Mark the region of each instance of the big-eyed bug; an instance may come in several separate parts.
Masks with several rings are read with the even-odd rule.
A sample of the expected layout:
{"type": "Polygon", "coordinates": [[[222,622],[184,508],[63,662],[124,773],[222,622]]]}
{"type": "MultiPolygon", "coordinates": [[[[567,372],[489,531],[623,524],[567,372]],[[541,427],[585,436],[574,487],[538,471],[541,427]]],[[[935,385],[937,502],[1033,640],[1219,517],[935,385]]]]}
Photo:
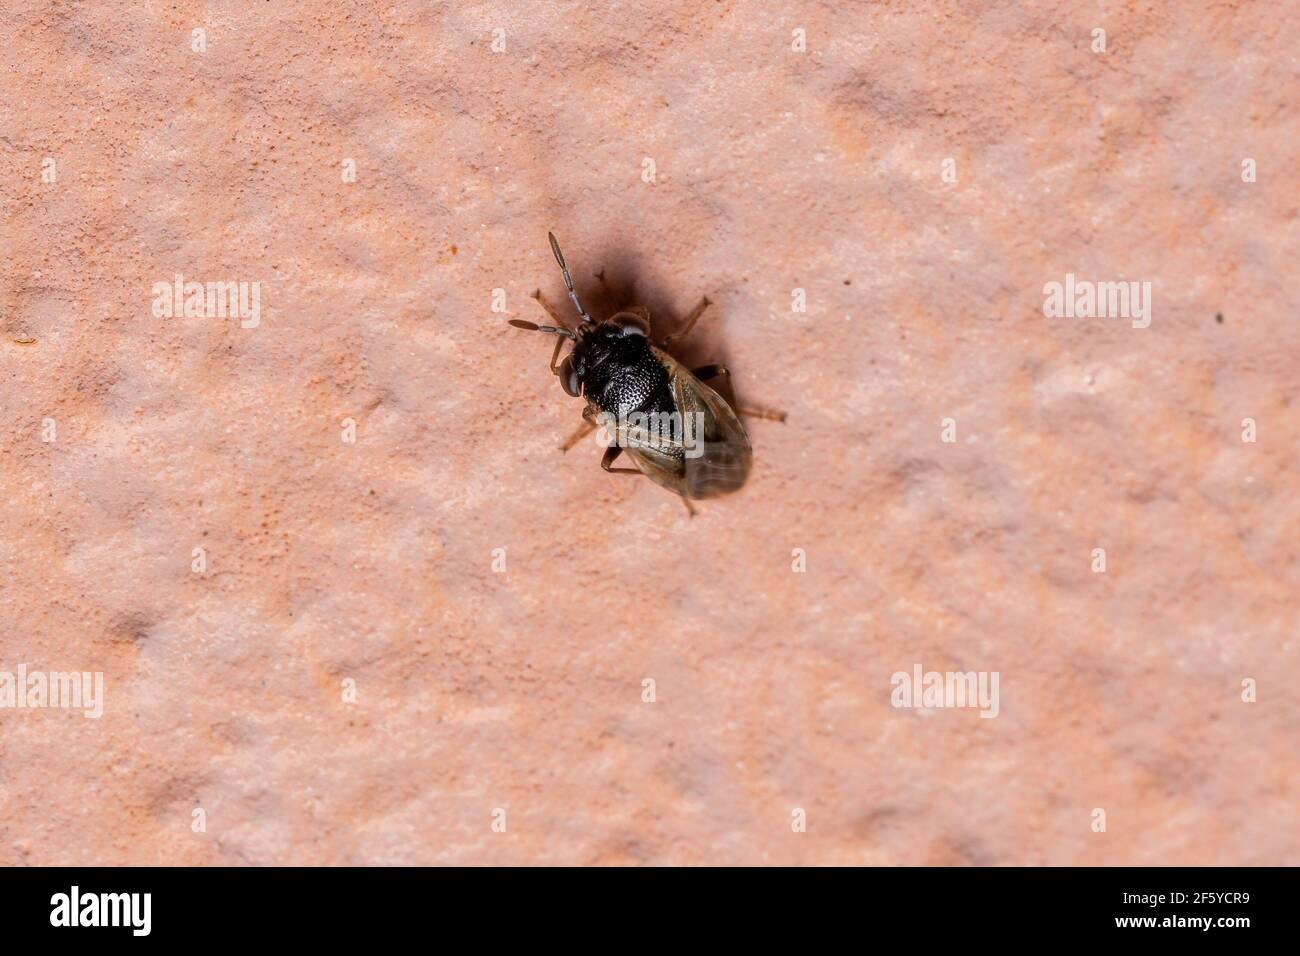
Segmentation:
{"type": "MultiPolygon", "coordinates": [[[[668,353],[669,345],[687,335],[710,303],[707,297],[688,315],[681,330],[656,342],[652,339],[649,312],[643,306],[620,311],[598,323],[580,303],[568,268],[554,235],[547,234],[567,290],[580,319],[576,326],[567,324],[537,291],[534,296],[555,324],[541,326],[522,320],[509,320],[512,326],[558,336],[550,366],[567,395],[585,398],[584,426],[561,447],[566,451],[600,424],[611,439],[600,465],[610,473],[643,474],[657,484],[681,496],[692,516],[691,500],[715,497],[740,489],[749,475],[753,453],[745,428],[727,401],[704,382],[730,372],[722,365],[712,364],[689,370],[668,353]],[[613,468],[614,462],[625,452],[636,468],[613,468]],[[566,340],[573,346],[561,361],[560,354],[566,340]]],[[[783,413],[755,411],[746,414],[784,421],[783,413]]]]}

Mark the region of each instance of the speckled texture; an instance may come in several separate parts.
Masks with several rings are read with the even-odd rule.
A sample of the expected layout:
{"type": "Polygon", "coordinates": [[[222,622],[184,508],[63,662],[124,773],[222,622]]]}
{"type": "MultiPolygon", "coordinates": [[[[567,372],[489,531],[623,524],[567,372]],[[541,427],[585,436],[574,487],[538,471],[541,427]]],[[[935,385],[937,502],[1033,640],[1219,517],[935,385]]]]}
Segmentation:
{"type": "Polygon", "coordinates": [[[0,710],[0,864],[501,863],[1299,864],[1296,665],[1300,207],[1295,4],[801,3],[55,3],[13,0],[0,20],[0,373],[0,668],[103,671],[108,699],[99,721],[52,710],[0,710]],[[530,292],[567,307],[545,233],[556,231],[591,310],[609,313],[596,270],[669,329],[706,293],[716,303],[683,350],[687,362],[730,365],[741,401],[787,410],[788,423],[752,422],[755,470],[746,489],[689,519],[679,502],[644,480],[602,473],[594,443],[558,454],[581,409],[546,371],[550,340],[506,327],[506,317],[545,321],[530,292]],[[891,674],[917,665],[1001,674],[1000,715],[891,708],[891,674]],[[1152,282],[1152,326],[1112,319],[1045,319],[1042,287],[1065,277],[1152,282]],[[261,323],[152,315],[153,287],[174,277],[261,283],[261,323]]]}

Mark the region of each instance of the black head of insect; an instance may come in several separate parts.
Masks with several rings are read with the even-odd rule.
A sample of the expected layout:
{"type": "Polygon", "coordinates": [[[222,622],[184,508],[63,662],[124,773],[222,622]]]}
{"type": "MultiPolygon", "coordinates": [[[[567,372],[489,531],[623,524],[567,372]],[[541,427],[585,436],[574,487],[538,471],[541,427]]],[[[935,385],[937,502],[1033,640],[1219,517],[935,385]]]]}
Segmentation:
{"type": "Polygon", "coordinates": [[[618,374],[632,368],[655,364],[649,345],[649,327],[644,318],[632,312],[621,312],[600,322],[593,320],[583,307],[576,293],[571,276],[554,235],[547,233],[553,252],[562,272],[567,291],[581,320],[577,326],[541,326],[522,320],[510,320],[509,324],[519,328],[553,334],[570,340],[573,344],[571,351],[557,367],[555,362],[563,343],[558,343],[552,362],[552,368],[566,393],[573,396],[605,391],[604,385],[618,374]]]}

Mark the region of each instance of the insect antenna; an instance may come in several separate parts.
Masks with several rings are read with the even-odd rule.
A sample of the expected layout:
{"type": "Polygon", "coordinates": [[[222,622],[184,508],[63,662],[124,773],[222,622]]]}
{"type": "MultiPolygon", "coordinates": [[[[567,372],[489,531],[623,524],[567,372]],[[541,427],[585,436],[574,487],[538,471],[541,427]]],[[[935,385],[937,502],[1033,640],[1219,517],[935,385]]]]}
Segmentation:
{"type": "Polygon", "coordinates": [[[508,324],[518,328],[533,331],[537,331],[566,337],[572,340],[576,340],[576,335],[572,330],[550,326],[540,326],[524,320],[509,320],[508,324]]]}
{"type": "Polygon", "coordinates": [[[595,320],[590,317],[581,304],[576,294],[572,279],[557,241],[553,233],[548,232],[549,241],[556,259],[561,269],[568,293],[579,314],[585,322],[591,323],[595,320]]]}

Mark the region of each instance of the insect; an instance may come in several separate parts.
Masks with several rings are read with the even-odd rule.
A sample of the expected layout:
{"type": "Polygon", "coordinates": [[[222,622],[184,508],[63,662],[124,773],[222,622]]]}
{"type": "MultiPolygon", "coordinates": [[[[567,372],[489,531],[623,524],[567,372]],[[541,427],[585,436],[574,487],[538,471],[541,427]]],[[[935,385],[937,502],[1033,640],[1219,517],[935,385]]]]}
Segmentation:
{"type": "MultiPolygon", "coordinates": [[[[509,320],[511,326],[558,336],[549,367],[569,396],[585,398],[584,424],[561,448],[565,452],[601,424],[612,439],[600,463],[610,473],[640,474],[681,497],[692,517],[696,512],[690,501],[722,495],[739,489],[747,479],[753,462],[750,440],[736,412],[706,381],[731,374],[727,368],[716,363],[689,370],[669,354],[668,345],[686,336],[711,302],[706,296],[687,317],[681,330],[658,341],[652,340],[649,313],[643,306],[627,309],[597,323],[579,302],[569,270],[553,233],[547,235],[580,322],[568,325],[537,291],[534,296],[555,324],[542,326],[522,320],[509,320]],[[625,452],[636,468],[614,468],[613,463],[625,452]],[[573,346],[561,362],[560,354],[566,340],[573,346]]],[[[784,421],[785,414],[755,410],[743,414],[784,421]]]]}

